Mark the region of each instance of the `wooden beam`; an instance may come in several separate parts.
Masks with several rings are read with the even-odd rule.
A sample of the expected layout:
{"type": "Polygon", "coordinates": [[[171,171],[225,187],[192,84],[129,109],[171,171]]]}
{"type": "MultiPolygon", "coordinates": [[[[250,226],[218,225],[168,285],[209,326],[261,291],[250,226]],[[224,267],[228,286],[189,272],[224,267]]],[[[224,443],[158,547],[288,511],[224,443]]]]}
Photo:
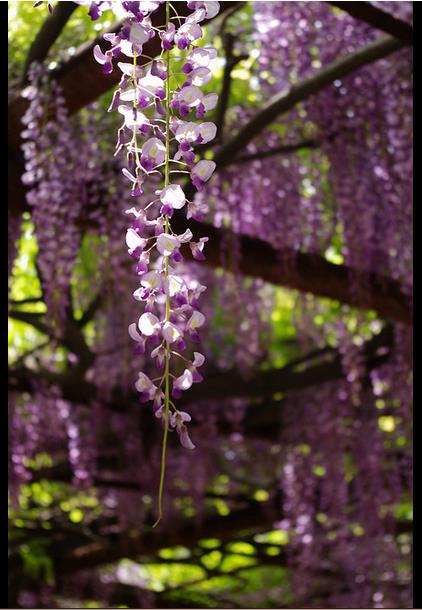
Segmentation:
{"type": "Polygon", "coordinates": [[[341,9],[356,19],[364,22],[384,32],[389,34],[409,46],[413,45],[413,28],[411,24],[395,17],[391,14],[375,6],[369,2],[359,1],[340,1],[338,2],[329,2],[331,5],[341,9]]]}
{"type": "Polygon", "coordinates": [[[47,17],[33,41],[28,52],[23,72],[22,85],[26,84],[28,70],[32,62],[42,62],[47,56],[50,49],[61,33],[74,11],[79,6],[70,0],[69,2],[58,2],[53,12],[47,17]]]}
{"type": "MultiPolygon", "coordinates": [[[[120,81],[121,71],[116,67],[112,73],[108,75],[103,74],[100,66],[93,57],[93,49],[98,43],[104,53],[110,47],[101,34],[97,39],[82,46],[75,55],[51,73],[51,78],[57,81],[62,90],[68,111],[71,115],[97,99],[120,81]]],[[[11,101],[8,108],[9,118],[8,117],[9,134],[8,143],[9,153],[19,153],[21,142],[20,133],[22,129],[21,121],[28,104],[19,91],[11,101]]],[[[158,35],[145,44],[143,50],[144,54],[153,57],[159,55],[161,51],[161,42],[158,35]]],[[[165,24],[165,4],[152,14],[152,22],[154,27],[159,27],[165,24]]],[[[178,2],[178,13],[183,16],[191,12],[186,2],[178,2]]],[[[235,5],[235,1],[226,1],[221,3],[220,15],[235,5]]],[[[116,23],[110,31],[118,32],[122,23],[116,23]]],[[[148,58],[142,57],[139,61],[140,65],[148,62],[148,58]]]]}

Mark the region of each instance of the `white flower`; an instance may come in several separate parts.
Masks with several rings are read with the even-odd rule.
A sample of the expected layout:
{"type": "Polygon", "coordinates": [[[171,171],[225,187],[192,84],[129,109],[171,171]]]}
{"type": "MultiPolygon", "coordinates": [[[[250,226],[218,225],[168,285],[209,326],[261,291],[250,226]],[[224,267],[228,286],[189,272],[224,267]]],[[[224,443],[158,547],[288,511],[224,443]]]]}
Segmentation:
{"type": "Polygon", "coordinates": [[[180,242],[178,238],[174,236],[165,233],[161,233],[157,238],[157,250],[164,256],[170,256],[174,251],[180,247],[180,242]]]}
{"type": "Polygon", "coordinates": [[[194,311],[192,315],[187,324],[186,328],[189,330],[195,330],[198,328],[202,327],[205,322],[205,317],[202,313],[198,311],[194,311]]]}
{"type": "Polygon", "coordinates": [[[128,247],[129,254],[131,254],[138,248],[144,248],[146,244],[146,240],[140,237],[138,233],[134,229],[128,228],[126,235],[126,243],[128,247]]]}
{"type": "Polygon", "coordinates": [[[176,275],[171,274],[165,279],[164,283],[165,287],[165,291],[168,296],[172,297],[187,289],[184,280],[176,275]]]}
{"type": "Polygon", "coordinates": [[[196,123],[192,122],[182,122],[182,124],[177,128],[176,132],[175,137],[178,142],[185,140],[189,142],[195,142],[200,134],[199,127],[196,123]]]}
{"type": "Polygon", "coordinates": [[[140,371],[138,378],[138,379],[135,384],[136,390],[142,393],[145,392],[150,392],[154,387],[153,383],[152,382],[149,378],[148,376],[141,372],[140,371]]]}
{"type": "Polygon", "coordinates": [[[193,177],[197,177],[203,182],[207,182],[212,175],[216,167],[215,162],[207,160],[201,160],[194,166],[191,173],[193,177]]]}
{"type": "Polygon", "coordinates": [[[162,277],[159,271],[154,270],[148,272],[142,276],[141,285],[146,288],[154,289],[160,289],[162,282],[162,277]]]}
{"type": "Polygon", "coordinates": [[[211,93],[206,95],[201,99],[201,103],[202,103],[206,111],[212,110],[216,107],[218,100],[218,95],[214,93],[211,93]]]}
{"type": "Polygon", "coordinates": [[[198,105],[201,101],[203,97],[203,94],[199,88],[190,84],[189,86],[185,87],[179,92],[178,97],[183,102],[189,107],[194,107],[198,105]]]}
{"type": "Polygon", "coordinates": [[[194,352],[194,356],[193,365],[196,369],[197,368],[203,365],[205,361],[205,357],[200,353],[198,352],[194,352]]]}
{"type": "Polygon", "coordinates": [[[173,387],[180,390],[185,391],[189,389],[192,386],[193,382],[193,377],[191,371],[187,370],[186,368],[182,375],[175,379],[173,387]]]}
{"type": "Polygon", "coordinates": [[[166,155],[166,148],[162,141],[157,138],[153,137],[148,140],[145,143],[142,147],[142,155],[151,159],[158,165],[164,162],[166,155]]]}
{"type": "Polygon", "coordinates": [[[164,339],[170,343],[173,343],[182,337],[182,333],[180,329],[174,324],[168,321],[164,323],[162,334],[164,339]]]}
{"type": "Polygon", "coordinates": [[[199,132],[202,138],[202,140],[201,144],[205,144],[214,139],[217,131],[217,129],[216,125],[212,122],[205,122],[199,125],[199,132]]]}
{"type": "Polygon", "coordinates": [[[135,341],[137,342],[141,342],[144,340],[143,339],[142,335],[138,332],[136,323],[132,323],[128,328],[128,332],[130,337],[135,341]]]}
{"type": "Polygon", "coordinates": [[[147,312],[142,315],[139,319],[138,323],[138,327],[142,334],[146,336],[151,336],[157,333],[160,328],[160,323],[157,317],[151,313],[147,312]]]}
{"type": "Polygon", "coordinates": [[[207,67],[212,59],[213,59],[217,56],[217,52],[215,48],[211,47],[197,47],[189,53],[187,57],[187,61],[191,63],[195,67],[207,67]]]}
{"type": "Polygon", "coordinates": [[[189,75],[191,81],[193,86],[197,86],[198,87],[202,86],[206,84],[211,80],[212,76],[211,70],[205,67],[200,67],[193,70],[189,75]]]}
{"type": "Polygon", "coordinates": [[[169,205],[175,209],[181,209],[185,204],[186,199],[184,193],[182,189],[179,185],[173,184],[174,185],[169,185],[162,190],[160,194],[160,198],[161,202],[165,205],[169,205]]]}

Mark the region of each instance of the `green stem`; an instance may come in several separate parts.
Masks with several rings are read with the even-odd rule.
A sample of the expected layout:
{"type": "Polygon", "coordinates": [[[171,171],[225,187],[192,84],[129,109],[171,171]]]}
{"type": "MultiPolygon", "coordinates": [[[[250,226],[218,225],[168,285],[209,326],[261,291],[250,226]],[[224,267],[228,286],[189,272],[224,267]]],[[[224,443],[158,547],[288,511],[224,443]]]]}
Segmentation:
{"type": "MultiPolygon", "coordinates": [[[[137,69],[137,57],[136,50],[134,49],[133,72],[133,80],[135,95],[134,94],[133,107],[135,111],[137,108],[136,95],[137,81],[137,77],[136,73],[137,69]]],[[[140,167],[140,162],[139,155],[137,150],[138,146],[137,141],[136,125],[134,125],[133,131],[132,140],[131,144],[135,147],[135,153],[136,163],[137,167],[140,167]]]]}
{"type": "MultiPolygon", "coordinates": [[[[163,515],[163,498],[164,484],[166,465],[166,454],[169,425],[170,379],[169,371],[170,351],[170,343],[166,341],[165,373],[165,420],[162,449],[160,481],[158,499],[158,518],[153,527],[157,526],[163,515]]],[[[169,160],[170,130],[170,110],[169,106],[170,98],[170,51],[166,50],[165,56],[167,71],[165,108],[166,110],[166,150],[165,173],[164,187],[169,186],[169,160]]],[[[165,308],[165,321],[168,321],[170,317],[170,298],[167,293],[165,308]]],[[[170,1],[166,0],[166,30],[170,19],[170,1]]],[[[165,258],[165,276],[167,279],[169,272],[169,266],[168,257],[165,258]]],[[[169,234],[169,219],[167,215],[165,217],[165,233],[169,234]]]]}

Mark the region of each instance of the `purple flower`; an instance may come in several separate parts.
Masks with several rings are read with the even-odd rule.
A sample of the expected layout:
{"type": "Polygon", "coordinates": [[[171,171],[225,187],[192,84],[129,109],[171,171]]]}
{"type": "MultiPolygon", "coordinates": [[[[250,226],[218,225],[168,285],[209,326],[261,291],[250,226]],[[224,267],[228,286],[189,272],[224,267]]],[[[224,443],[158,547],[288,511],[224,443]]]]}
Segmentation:
{"type": "Polygon", "coordinates": [[[185,369],[182,375],[175,379],[173,385],[173,396],[177,398],[180,397],[180,392],[188,390],[192,386],[193,382],[193,377],[191,372],[189,369],[185,369]]]}
{"type": "Polygon", "coordinates": [[[158,271],[153,270],[147,273],[142,277],[141,284],[144,288],[147,288],[151,290],[156,289],[154,290],[160,291],[162,287],[163,283],[163,278],[162,274],[158,271]]]}
{"type": "Polygon", "coordinates": [[[172,100],[170,103],[170,107],[174,110],[179,112],[180,116],[185,116],[189,113],[192,108],[196,107],[200,104],[203,97],[203,94],[198,87],[190,84],[186,84],[182,89],[174,93],[172,100]]]}
{"type": "Polygon", "coordinates": [[[157,388],[149,378],[148,376],[141,372],[138,374],[138,378],[135,384],[135,388],[140,394],[140,398],[142,402],[146,402],[149,400],[153,400],[157,388]]]}
{"type": "Polygon", "coordinates": [[[142,253],[139,258],[135,269],[137,274],[139,275],[143,275],[148,271],[148,267],[150,260],[150,256],[149,252],[142,252],[142,253]]]}
{"type": "Polygon", "coordinates": [[[190,122],[180,121],[175,133],[175,137],[182,147],[186,142],[189,149],[189,144],[197,141],[200,131],[199,127],[196,123],[189,121],[190,122]]]}
{"type": "Polygon", "coordinates": [[[182,69],[185,73],[189,74],[193,69],[201,67],[208,67],[209,63],[213,59],[217,56],[217,52],[215,48],[211,47],[196,47],[189,53],[187,57],[187,61],[182,69]],[[189,65],[190,69],[185,70],[186,65],[189,65]]]}
{"type": "Polygon", "coordinates": [[[191,176],[192,182],[199,192],[203,187],[212,175],[216,167],[215,162],[206,160],[202,160],[193,167],[191,172],[191,176]]]}
{"type": "Polygon", "coordinates": [[[190,22],[186,21],[178,30],[174,36],[174,40],[180,50],[188,49],[194,40],[196,40],[202,37],[202,29],[198,24],[194,22],[190,22]]]}
{"type": "Polygon", "coordinates": [[[163,370],[165,362],[166,356],[166,351],[165,346],[161,344],[151,352],[151,356],[152,358],[156,358],[157,366],[158,370],[163,370]]]}
{"type": "Polygon", "coordinates": [[[209,209],[206,203],[194,200],[193,202],[188,202],[186,215],[187,219],[192,218],[199,221],[203,220],[209,209]]]}
{"type": "Polygon", "coordinates": [[[131,256],[134,255],[136,257],[140,255],[145,247],[147,240],[140,237],[138,233],[134,229],[128,228],[126,235],[126,243],[128,247],[128,252],[131,256]]]}
{"type": "Polygon", "coordinates": [[[206,84],[211,80],[212,76],[211,70],[205,67],[198,67],[189,73],[189,82],[194,86],[200,87],[206,84]]]}
{"type": "Polygon", "coordinates": [[[142,47],[150,38],[150,33],[151,29],[146,27],[141,23],[131,22],[131,24],[123,27],[119,35],[122,40],[127,40],[138,47],[142,47]]]}
{"type": "Polygon", "coordinates": [[[170,342],[168,343],[173,343],[177,341],[183,337],[183,332],[173,323],[168,321],[164,323],[162,331],[162,335],[165,341],[170,342]]]}
{"type": "Polygon", "coordinates": [[[103,66],[103,74],[110,74],[113,70],[113,65],[111,57],[112,55],[110,51],[108,51],[104,54],[101,50],[100,45],[95,45],[93,52],[95,60],[103,66]]]}
{"type": "Polygon", "coordinates": [[[202,313],[198,311],[194,311],[191,317],[187,323],[186,328],[189,332],[195,332],[198,328],[202,327],[205,322],[205,317],[202,313]]]}
{"type": "Polygon", "coordinates": [[[192,242],[189,244],[192,252],[193,258],[197,260],[205,260],[205,256],[203,253],[204,246],[206,242],[207,242],[209,238],[207,237],[202,237],[204,238],[200,238],[198,242],[192,242]]]}
{"type": "Polygon", "coordinates": [[[194,352],[194,360],[192,364],[193,365],[189,365],[189,368],[192,374],[193,383],[200,383],[203,379],[201,375],[197,372],[197,368],[198,368],[203,365],[205,361],[205,357],[200,353],[198,352],[194,352]]]}
{"type": "Polygon", "coordinates": [[[186,448],[191,450],[195,449],[195,445],[192,442],[188,434],[188,432],[184,422],[188,422],[191,421],[191,417],[188,413],[181,411],[175,411],[175,413],[170,415],[170,425],[175,428],[179,436],[182,446],[186,448]]]}
{"type": "Polygon", "coordinates": [[[143,335],[149,337],[155,335],[159,332],[161,326],[159,321],[157,317],[151,313],[145,313],[139,318],[138,325],[139,329],[143,335]]]}
{"type": "Polygon", "coordinates": [[[186,285],[184,280],[178,276],[173,274],[169,274],[164,281],[164,288],[165,292],[168,296],[173,297],[187,290],[186,285]]]}
{"type": "Polygon", "coordinates": [[[210,93],[202,97],[201,102],[204,107],[204,110],[207,111],[214,109],[216,107],[218,100],[218,95],[214,93],[210,93]]]}
{"type": "Polygon", "coordinates": [[[161,233],[157,238],[157,250],[164,256],[169,256],[179,249],[182,243],[190,241],[192,237],[191,231],[188,228],[183,235],[175,236],[165,233],[161,233]]]}
{"type": "Polygon", "coordinates": [[[163,80],[164,82],[167,78],[167,70],[166,66],[164,62],[160,60],[155,60],[152,62],[151,71],[151,75],[155,76],[163,80]]]}
{"type": "Polygon", "coordinates": [[[140,196],[143,192],[142,186],[144,178],[137,167],[136,176],[133,176],[126,168],[122,168],[122,174],[132,182],[132,188],[131,195],[135,197],[140,196]]]}
{"type": "Polygon", "coordinates": [[[166,154],[166,148],[162,141],[155,137],[153,137],[146,141],[142,147],[141,156],[141,163],[145,170],[149,172],[157,166],[164,162],[166,154]]]}
{"type": "Polygon", "coordinates": [[[217,129],[215,124],[211,122],[204,122],[199,125],[199,132],[201,139],[201,144],[207,143],[215,138],[217,129]]]}
{"type": "MultiPolygon", "coordinates": [[[[122,73],[130,78],[133,78],[134,72],[134,68],[133,63],[125,62],[118,62],[117,64],[118,68],[122,71],[122,73]]],[[[141,79],[143,72],[141,65],[136,67],[136,72],[135,72],[137,80],[141,79]]],[[[127,97],[132,90],[131,90],[123,94],[127,97]]]]}
{"type": "Polygon", "coordinates": [[[128,328],[129,335],[135,342],[136,340],[137,345],[135,349],[136,353],[143,354],[145,351],[145,338],[138,332],[136,323],[132,323],[128,328]]]}
{"type": "Polygon", "coordinates": [[[189,8],[194,10],[196,12],[194,14],[196,18],[201,20],[206,19],[210,19],[216,16],[220,9],[220,5],[218,1],[202,0],[204,1],[191,1],[187,3],[189,8]]]}
{"type": "MultiPolygon", "coordinates": [[[[151,221],[147,219],[146,212],[143,210],[138,210],[133,207],[125,211],[126,214],[130,214],[136,217],[132,224],[132,228],[136,229],[138,232],[142,232],[146,226],[154,226],[156,221],[151,221]]],[[[132,178],[133,180],[133,175],[132,178]]]]}
{"type": "Polygon", "coordinates": [[[118,89],[114,92],[113,96],[112,101],[108,109],[108,113],[109,112],[116,110],[119,106],[120,102],[120,90],[118,89]]]}
{"type": "Polygon", "coordinates": [[[173,23],[169,23],[166,31],[164,32],[160,32],[159,35],[161,39],[162,43],[162,46],[163,50],[171,50],[174,46],[174,37],[176,32],[176,28],[174,24],[173,23]]]}
{"type": "Polygon", "coordinates": [[[161,407],[165,398],[163,391],[158,388],[157,388],[154,393],[153,406],[154,413],[156,414],[157,412],[161,407]]]}
{"type": "Polygon", "coordinates": [[[161,233],[157,238],[157,250],[164,256],[170,256],[174,251],[180,247],[181,243],[179,239],[175,236],[165,233],[161,233]]]}
{"type": "Polygon", "coordinates": [[[135,113],[133,106],[123,104],[119,104],[118,110],[124,117],[124,126],[132,132],[135,128],[138,133],[140,133],[145,136],[148,132],[151,126],[149,119],[137,108],[135,113]]]}

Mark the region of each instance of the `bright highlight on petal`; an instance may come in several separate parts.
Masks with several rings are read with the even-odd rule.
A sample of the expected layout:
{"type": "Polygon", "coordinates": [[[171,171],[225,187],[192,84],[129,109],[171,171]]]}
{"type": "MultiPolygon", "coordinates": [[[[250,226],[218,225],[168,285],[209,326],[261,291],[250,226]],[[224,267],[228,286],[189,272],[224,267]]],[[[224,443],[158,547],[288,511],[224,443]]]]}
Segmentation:
{"type": "Polygon", "coordinates": [[[131,228],[127,230],[126,239],[126,243],[128,247],[130,254],[138,248],[142,248],[146,245],[146,240],[140,237],[138,233],[131,228]]]}
{"type": "Polygon", "coordinates": [[[172,206],[175,209],[181,209],[185,204],[186,199],[184,193],[182,189],[179,185],[169,185],[162,190],[160,195],[160,199],[163,204],[172,206]]]}
{"type": "Polygon", "coordinates": [[[138,327],[142,334],[146,336],[151,336],[158,332],[160,328],[160,323],[157,317],[150,313],[144,313],[139,319],[138,323],[138,327]]]}
{"type": "Polygon", "coordinates": [[[191,387],[193,383],[193,379],[191,371],[187,369],[185,369],[184,373],[174,381],[173,387],[181,390],[185,391],[191,387]]]}

